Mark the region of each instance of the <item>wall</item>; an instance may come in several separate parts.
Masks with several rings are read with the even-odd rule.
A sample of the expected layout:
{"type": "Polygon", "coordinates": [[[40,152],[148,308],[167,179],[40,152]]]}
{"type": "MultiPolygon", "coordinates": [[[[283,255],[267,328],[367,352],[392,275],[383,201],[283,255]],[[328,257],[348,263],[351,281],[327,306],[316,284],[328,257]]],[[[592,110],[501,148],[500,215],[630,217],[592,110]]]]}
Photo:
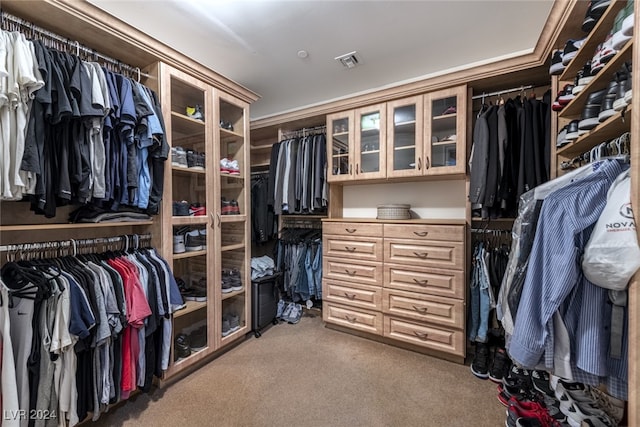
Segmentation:
{"type": "Polygon", "coordinates": [[[466,186],[464,180],[452,180],[448,181],[437,181],[415,182],[344,186],[343,201],[343,218],[375,218],[377,214],[377,206],[381,204],[400,203],[411,205],[412,217],[435,219],[465,219],[466,205],[466,186]]]}

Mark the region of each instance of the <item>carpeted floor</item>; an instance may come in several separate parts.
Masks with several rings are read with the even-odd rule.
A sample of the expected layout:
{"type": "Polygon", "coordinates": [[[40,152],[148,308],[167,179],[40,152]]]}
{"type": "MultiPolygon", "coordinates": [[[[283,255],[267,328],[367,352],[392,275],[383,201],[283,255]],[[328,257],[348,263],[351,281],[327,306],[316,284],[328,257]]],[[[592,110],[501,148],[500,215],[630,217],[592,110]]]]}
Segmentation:
{"type": "Polygon", "coordinates": [[[305,314],[298,325],[281,324],[268,328],[260,339],[251,338],[190,375],[162,389],[156,389],[149,395],[140,394],[106,413],[96,423],[88,422],[87,426],[216,426],[330,426],[334,427],[421,426],[453,426],[495,427],[504,425],[505,409],[497,400],[495,383],[474,378],[468,367],[325,328],[318,311],[305,314]]]}

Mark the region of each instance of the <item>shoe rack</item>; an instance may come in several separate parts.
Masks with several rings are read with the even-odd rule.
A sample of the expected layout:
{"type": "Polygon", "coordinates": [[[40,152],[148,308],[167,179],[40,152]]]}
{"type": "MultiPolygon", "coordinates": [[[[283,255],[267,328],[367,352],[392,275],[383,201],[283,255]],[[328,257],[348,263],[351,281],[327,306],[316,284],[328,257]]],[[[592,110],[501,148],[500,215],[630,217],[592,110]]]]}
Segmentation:
{"type": "Polygon", "coordinates": [[[158,75],[158,86],[170,150],[166,164],[160,231],[163,255],[170,264],[184,300],[184,307],[174,313],[172,321],[172,353],[167,378],[185,370],[210,357],[227,345],[244,336],[249,329],[250,322],[248,318],[250,297],[246,282],[250,276],[250,254],[246,244],[249,231],[250,205],[247,164],[248,103],[239,100],[183,72],[163,63],[158,63],[149,72],[158,75]],[[236,278],[239,272],[243,286],[240,290],[235,282],[234,292],[222,293],[222,268],[233,269],[236,278]],[[231,174],[221,170],[221,159],[237,160],[238,173],[231,174]],[[232,332],[226,331],[223,338],[223,320],[232,315],[235,327],[232,332]],[[233,203],[234,214],[223,214],[222,198],[233,203]],[[190,209],[187,216],[186,206],[199,205],[199,209],[190,209]]]}

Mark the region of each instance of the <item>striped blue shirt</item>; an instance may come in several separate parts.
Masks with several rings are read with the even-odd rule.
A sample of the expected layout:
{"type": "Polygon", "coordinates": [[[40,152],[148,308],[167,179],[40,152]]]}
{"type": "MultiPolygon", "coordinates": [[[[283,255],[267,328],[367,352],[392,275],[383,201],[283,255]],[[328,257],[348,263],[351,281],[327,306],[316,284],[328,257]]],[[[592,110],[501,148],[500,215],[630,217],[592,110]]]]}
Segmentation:
{"type": "Polygon", "coordinates": [[[559,309],[569,334],[572,363],[578,368],[596,376],[618,375],[627,370],[620,366],[620,361],[613,361],[608,358],[609,336],[607,313],[607,291],[589,282],[582,274],[580,262],[585,245],[601,212],[606,204],[607,192],[615,178],[629,166],[614,160],[607,160],[593,166],[598,169],[592,174],[550,194],[543,204],[532,249],[528,268],[509,349],[510,357],[523,366],[533,368],[541,362],[551,370],[553,366],[553,314],[559,309]]]}

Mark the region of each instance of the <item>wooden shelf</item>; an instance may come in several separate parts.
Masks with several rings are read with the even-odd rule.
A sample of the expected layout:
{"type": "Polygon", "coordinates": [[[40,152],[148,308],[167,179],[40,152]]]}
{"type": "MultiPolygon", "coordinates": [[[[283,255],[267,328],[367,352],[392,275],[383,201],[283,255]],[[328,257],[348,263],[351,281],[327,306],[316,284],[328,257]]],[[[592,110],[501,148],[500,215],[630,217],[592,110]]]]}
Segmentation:
{"type": "Polygon", "coordinates": [[[173,254],[173,259],[183,259],[201,256],[208,254],[207,253],[206,249],[201,251],[186,252],[178,254],[173,254]]]}
{"type": "Polygon", "coordinates": [[[432,141],[431,146],[440,146],[449,145],[453,145],[457,144],[457,141],[440,141],[438,142],[433,142],[432,141]]]}
{"type": "Polygon", "coordinates": [[[240,215],[221,215],[220,218],[222,223],[227,223],[242,222],[246,221],[246,217],[245,213],[240,215]]]}
{"type": "Polygon", "coordinates": [[[194,174],[198,175],[204,175],[206,174],[206,170],[202,170],[190,168],[181,167],[172,165],[171,170],[175,173],[182,175],[190,175],[194,174]]]}
{"type": "Polygon", "coordinates": [[[223,246],[221,247],[221,251],[223,252],[241,249],[245,248],[245,244],[244,243],[240,243],[238,244],[223,246]]]}
{"type": "Polygon", "coordinates": [[[575,118],[580,116],[589,94],[607,87],[613,78],[613,74],[620,69],[624,62],[632,60],[632,42],[628,42],[607,64],[599,73],[595,75],[593,80],[568,103],[557,115],[561,118],[575,118]]]}
{"type": "Polygon", "coordinates": [[[402,122],[394,123],[394,127],[401,127],[405,126],[414,125],[416,124],[416,121],[414,120],[410,120],[412,121],[408,121],[402,122]]]}
{"type": "Polygon", "coordinates": [[[603,142],[610,140],[619,136],[623,133],[630,130],[631,120],[631,104],[625,110],[618,112],[614,115],[574,141],[556,150],[556,154],[570,157],[584,152],[603,142]]]}
{"type": "Polygon", "coordinates": [[[189,314],[199,310],[206,309],[207,307],[207,302],[186,301],[186,307],[182,309],[177,311],[173,313],[174,318],[178,318],[189,314]]]}
{"type": "Polygon", "coordinates": [[[120,227],[143,226],[153,225],[153,221],[128,221],[124,222],[115,222],[93,223],[62,223],[40,224],[0,225],[0,233],[5,232],[36,231],[43,230],[41,231],[50,230],[64,230],[103,228],[120,227]]]}
{"type": "Polygon", "coordinates": [[[250,148],[251,151],[271,151],[273,146],[274,145],[260,145],[262,146],[251,145],[250,148]]]}
{"type": "Polygon", "coordinates": [[[450,114],[434,116],[433,115],[432,120],[437,121],[438,121],[449,119],[453,119],[451,120],[455,122],[456,117],[457,119],[457,113],[452,113],[450,114]]]}
{"type": "Polygon", "coordinates": [[[394,150],[398,151],[401,150],[405,150],[414,149],[417,147],[414,145],[408,145],[406,146],[394,147],[394,150]]]}
{"type": "Polygon", "coordinates": [[[380,153],[380,150],[370,150],[366,151],[361,151],[360,154],[375,154],[380,153]]]}
{"type": "Polygon", "coordinates": [[[205,123],[199,120],[193,119],[183,114],[175,112],[171,112],[171,127],[174,137],[202,136],[204,139],[205,129],[205,123]]]}
{"type": "Polygon", "coordinates": [[[245,292],[245,289],[243,285],[243,289],[238,291],[234,291],[226,293],[222,293],[222,300],[224,300],[232,298],[245,292]]]}
{"type": "Polygon", "coordinates": [[[208,222],[208,215],[203,215],[199,216],[172,216],[172,225],[206,225],[208,222]]]}
{"type": "Polygon", "coordinates": [[[241,174],[236,175],[228,173],[224,173],[220,171],[219,173],[222,178],[230,178],[238,180],[244,180],[244,176],[241,174]]]}

